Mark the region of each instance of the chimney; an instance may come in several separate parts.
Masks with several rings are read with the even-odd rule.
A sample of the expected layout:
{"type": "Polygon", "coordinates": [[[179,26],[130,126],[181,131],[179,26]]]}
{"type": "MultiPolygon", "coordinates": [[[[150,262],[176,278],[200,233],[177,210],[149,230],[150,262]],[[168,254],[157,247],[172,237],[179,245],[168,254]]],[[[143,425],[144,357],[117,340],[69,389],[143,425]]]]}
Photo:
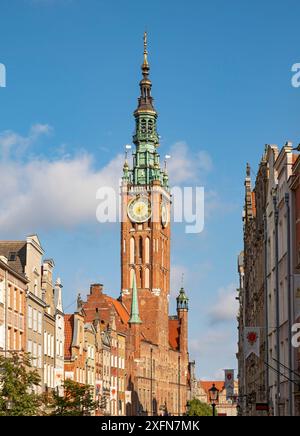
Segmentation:
{"type": "Polygon", "coordinates": [[[103,290],[103,285],[101,284],[92,284],[90,287],[90,295],[102,294],[103,290]]]}

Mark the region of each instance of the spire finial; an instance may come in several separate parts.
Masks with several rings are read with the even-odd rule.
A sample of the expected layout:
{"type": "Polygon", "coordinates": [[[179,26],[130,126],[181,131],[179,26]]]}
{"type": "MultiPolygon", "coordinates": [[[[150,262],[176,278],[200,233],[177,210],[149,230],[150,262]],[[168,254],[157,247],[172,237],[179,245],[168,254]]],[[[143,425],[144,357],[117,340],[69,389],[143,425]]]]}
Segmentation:
{"type": "Polygon", "coordinates": [[[125,163],[127,167],[128,165],[128,155],[129,149],[130,151],[132,147],[130,146],[132,145],[125,145],[125,163]]]}
{"type": "Polygon", "coordinates": [[[184,273],[182,273],[181,286],[183,289],[184,287],[184,275],[185,277],[184,273]]]}
{"type": "Polygon", "coordinates": [[[249,179],[251,176],[251,168],[249,163],[247,163],[246,170],[246,175],[249,179]]]}
{"type": "Polygon", "coordinates": [[[148,41],[148,35],[146,31],[144,33],[144,65],[148,65],[148,51],[147,47],[148,41]]]}

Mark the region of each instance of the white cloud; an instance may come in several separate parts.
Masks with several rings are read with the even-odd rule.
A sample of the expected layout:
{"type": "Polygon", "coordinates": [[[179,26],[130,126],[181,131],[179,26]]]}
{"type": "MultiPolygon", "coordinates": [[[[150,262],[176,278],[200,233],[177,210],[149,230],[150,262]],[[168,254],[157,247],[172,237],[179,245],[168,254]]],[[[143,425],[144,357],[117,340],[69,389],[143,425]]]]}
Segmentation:
{"type": "Polygon", "coordinates": [[[112,186],[117,189],[122,166],[122,156],[117,156],[102,169],[94,169],[92,156],[85,154],[72,158],[62,158],[52,161],[41,158],[34,158],[29,162],[15,158],[22,156],[27,149],[31,145],[43,135],[47,134],[51,131],[51,127],[47,125],[36,124],[31,128],[27,137],[22,136],[12,131],[6,131],[0,134],[0,166],[2,191],[1,198],[0,221],[1,237],[10,232],[18,232],[22,234],[30,232],[36,232],[43,228],[50,229],[60,227],[69,227],[89,221],[96,222],[95,212],[97,207],[96,192],[100,186],[112,186]]]}
{"type": "Polygon", "coordinates": [[[191,151],[186,143],[182,141],[174,144],[170,149],[169,153],[171,158],[168,162],[168,171],[170,180],[173,185],[189,182],[195,183],[202,177],[212,170],[213,166],[211,157],[206,151],[202,150],[196,153],[191,151]]]}
{"type": "Polygon", "coordinates": [[[1,200],[2,204],[0,215],[0,227],[3,232],[23,228],[23,232],[36,231],[42,228],[69,227],[89,221],[96,222],[95,214],[97,205],[95,195],[98,188],[102,186],[117,186],[121,167],[121,156],[117,156],[105,167],[99,170],[95,170],[92,165],[92,159],[88,154],[72,159],[49,162],[45,160],[36,160],[26,164],[15,163],[5,164],[0,163],[0,169],[2,176],[2,184],[3,192],[1,200]]]}
{"type": "Polygon", "coordinates": [[[11,160],[18,158],[35,142],[43,135],[48,135],[53,129],[47,124],[36,124],[31,127],[27,136],[23,136],[10,130],[7,130],[0,133],[0,151],[1,161],[11,160]]]}
{"type": "MultiPolygon", "coordinates": [[[[115,156],[104,168],[96,169],[91,155],[83,153],[74,157],[62,154],[65,150],[63,146],[56,159],[52,160],[41,157],[32,156],[29,149],[53,131],[52,127],[47,124],[34,124],[25,136],[10,130],[0,133],[0,169],[2,177],[2,189],[0,219],[1,237],[8,233],[17,231],[21,234],[62,227],[68,228],[88,222],[96,222],[96,210],[99,203],[96,198],[96,193],[99,188],[105,186],[114,187],[118,193],[119,179],[122,173],[123,156],[119,155],[115,156]]],[[[211,170],[212,165],[209,155],[203,151],[192,155],[184,142],[180,142],[171,147],[172,158],[169,169],[172,184],[187,182],[196,182],[200,172],[206,173],[211,170]]],[[[180,284],[181,280],[177,277],[174,284],[174,290],[180,284]]]]}
{"type": "Polygon", "coordinates": [[[219,289],[217,294],[217,299],[214,305],[209,312],[210,320],[212,324],[216,324],[222,322],[231,321],[235,320],[238,313],[238,302],[236,299],[237,296],[236,287],[233,283],[229,285],[219,289]]]}

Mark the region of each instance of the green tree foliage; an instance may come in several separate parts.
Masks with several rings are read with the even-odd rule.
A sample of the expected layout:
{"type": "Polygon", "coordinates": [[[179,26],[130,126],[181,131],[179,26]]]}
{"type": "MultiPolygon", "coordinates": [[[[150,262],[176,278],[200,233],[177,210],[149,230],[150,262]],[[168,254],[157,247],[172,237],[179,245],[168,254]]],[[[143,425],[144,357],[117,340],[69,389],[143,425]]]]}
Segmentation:
{"type": "Polygon", "coordinates": [[[193,399],[193,400],[188,402],[188,416],[211,416],[213,415],[213,411],[211,406],[205,403],[204,403],[197,399],[193,399]]]}
{"type": "Polygon", "coordinates": [[[0,416],[31,416],[40,415],[42,402],[41,396],[37,395],[34,391],[40,384],[40,378],[37,371],[32,368],[31,359],[28,354],[14,353],[7,358],[0,356],[0,416]]]}
{"type": "Polygon", "coordinates": [[[92,395],[91,390],[88,386],[81,385],[71,380],[66,380],[64,384],[64,396],[59,396],[57,392],[53,394],[53,399],[51,407],[54,410],[52,414],[54,416],[83,416],[91,414],[96,408],[96,404],[93,399],[92,395]]]}

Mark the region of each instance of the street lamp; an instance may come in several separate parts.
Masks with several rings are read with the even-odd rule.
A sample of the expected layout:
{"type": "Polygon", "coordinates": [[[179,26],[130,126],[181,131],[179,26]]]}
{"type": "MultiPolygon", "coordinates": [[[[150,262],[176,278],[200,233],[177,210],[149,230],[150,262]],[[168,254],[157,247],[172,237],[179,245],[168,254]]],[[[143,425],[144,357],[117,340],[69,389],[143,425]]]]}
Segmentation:
{"type": "Polygon", "coordinates": [[[219,391],[216,387],[215,384],[213,384],[211,389],[209,389],[209,399],[213,409],[213,416],[216,416],[216,405],[218,401],[219,397],[219,391]]]}
{"type": "Polygon", "coordinates": [[[8,399],[6,403],[6,409],[8,412],[9,414],[10,412],[14,407],[14,404],[12,400],[8,399]]]}
{"type": "Polygon", "coordinates": [[[191,405],[190,406],[190,401],[187,401],[186,406],[186,416],[189,416],[190,409],[191,405]]]}

